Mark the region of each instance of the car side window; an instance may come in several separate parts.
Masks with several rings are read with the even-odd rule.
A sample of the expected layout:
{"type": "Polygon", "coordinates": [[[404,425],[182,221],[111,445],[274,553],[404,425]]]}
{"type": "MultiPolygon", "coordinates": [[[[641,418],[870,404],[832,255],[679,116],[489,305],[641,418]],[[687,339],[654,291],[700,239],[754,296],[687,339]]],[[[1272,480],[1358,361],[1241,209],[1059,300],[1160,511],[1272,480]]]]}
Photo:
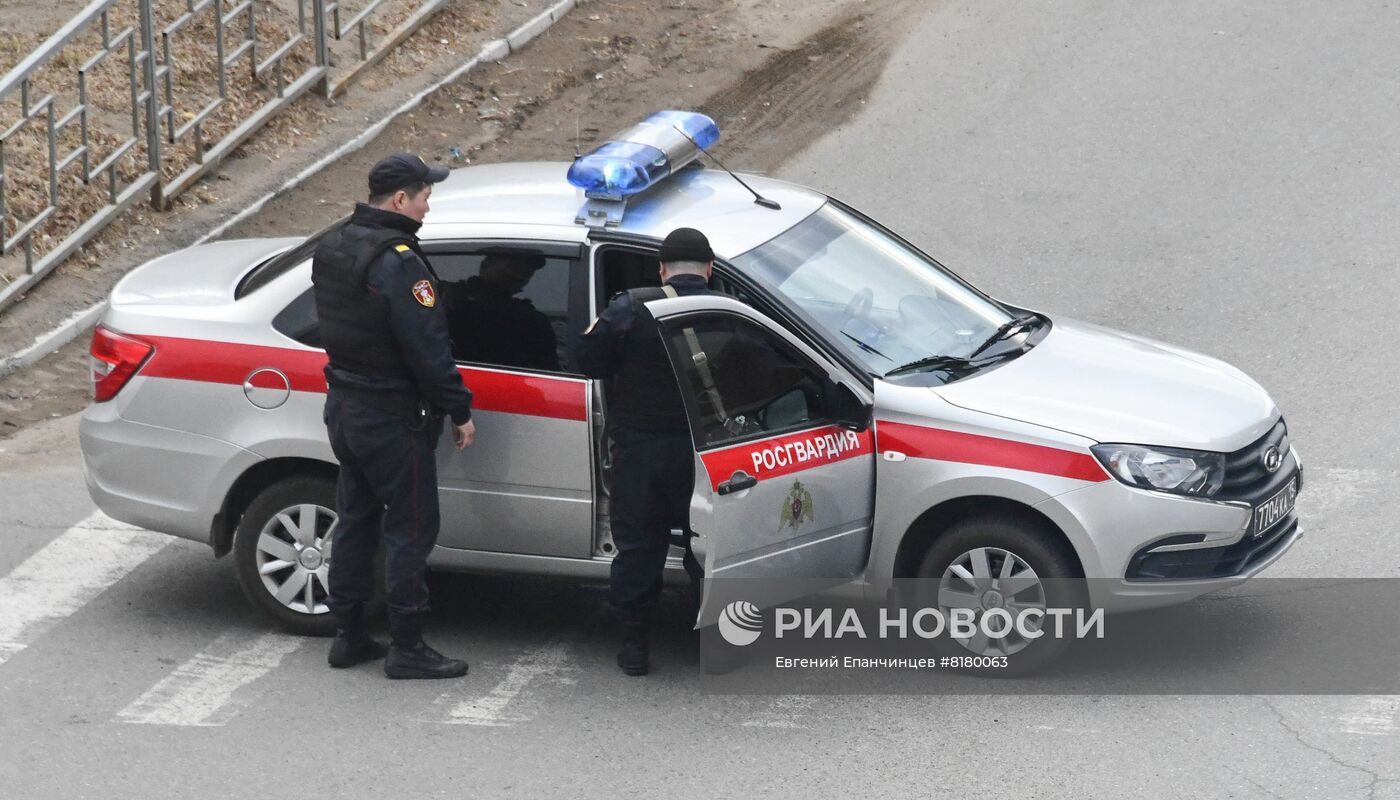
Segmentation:
{"type": "Polygon", "coordinates": [[[319,348],[323,346],[319,330],[319,322],[314,298],[313,289],[306,289],[273,318],[273,327],[282,334],[304,345],[319,348]]]}
{"type": "Polygon", "coordinates": [[[439,278],[448,318],[454,356],[459,361],[492,366],[559,372],[576,372],[568,345],[570,273],[575,260],[517,248],[495,247],[476,252],[437,252],[428,256],[439,278]]]}
{"type": "Polygon", "coordinates": [[[830,421],[826,396],[828,383],[825,374],[776,334],[744,318],[728,314],[710,314],[683,320],[681,326],[665,334],[673,365],[679,365],[680,379],[700,447],[711,447],[802,428],[830,421]]]}
{"type": "MultiPolygon", "coordinates": [[[[644,249],[635,246],[606,244],[599,249],[596,255],[598,296],[599,306],[594,313],[599,313],[617,293],[637,288],[660,286],[659,261],[656,251],[644,249]]],[[[747,304],[753,304],[754,300],[745,289],[734,281],[727,278],[717,270],[712,276],[709,286],[712,290],[732,297],[747,304]]]]}

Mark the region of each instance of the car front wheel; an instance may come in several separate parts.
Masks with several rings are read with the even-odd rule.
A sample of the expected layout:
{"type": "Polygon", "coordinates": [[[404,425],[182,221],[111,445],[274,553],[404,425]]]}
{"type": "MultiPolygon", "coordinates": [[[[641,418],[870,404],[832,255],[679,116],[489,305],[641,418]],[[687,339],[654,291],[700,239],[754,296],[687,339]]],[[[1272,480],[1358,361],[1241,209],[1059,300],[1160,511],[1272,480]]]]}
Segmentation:
{"type": "MultiPolygon", "coordinates": [[[[997,664],[984,668],[977,666],[962,670],[986,676],[1011,677],[1032,673],[1059,656],[1070,645],[1070,638],[1053,636],[1047,617],[1035,615],[1053,608],[1084,608],[1086,593],[1079,569],[1067,545],[1042,528],[1011,516],[977,515],[955,523],[931,544],[917,568],[919,605],[938,607],[946,620],[956,611],[973,616],[978,625],[972,636],[940,638],[937,643],[943,655],[973,657],[971,664],[997,664]],[[1003,609],[1012,619],[1024,619],[1026,623],[997,636],[988,636],[981,622],[991,609],[1003,609]]],[[[1001,634],[1001,620],[990,626],[1001,634]]]]}

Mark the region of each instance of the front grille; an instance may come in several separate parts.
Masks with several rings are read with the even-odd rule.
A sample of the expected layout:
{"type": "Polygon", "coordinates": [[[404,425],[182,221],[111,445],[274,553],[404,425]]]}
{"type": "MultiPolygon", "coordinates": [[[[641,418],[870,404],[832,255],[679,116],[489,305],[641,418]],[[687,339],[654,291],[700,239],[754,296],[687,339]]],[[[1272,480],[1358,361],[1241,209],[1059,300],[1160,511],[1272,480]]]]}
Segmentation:
{"type": "Polygon", "coordinates": [[[1295,514],[1291,513],[1259,538],[1247,537],[1232,545],[1222,547],[1197,549],[1160,553],[1151,553],[1146,551],[1163,543],[1156,542],[1136,554],[1130,562],[1125,578],[1137,581],[1190,580],[1228,577],[1238,575],[1268,557],[1284,544],[1297,528],[1299,523],[1295,514]]]}
{"type": "Polygon", "coordinates": [[[1262,499],[1263,495],[1277,483],[1280,476],[1289,470],[1281,468],[1272,473],[1268,472],[1263,464],[1264,453],[1271,446],[1277,446],[1286,464],[1290,449],[1287,426],[1281,417],[1274,427],[1254,442],[1236,451],[1226,454],[1225,472],[1221,490],[1210,499],[1217,500],[1241,500],[1252,502],[1262,499]]]}

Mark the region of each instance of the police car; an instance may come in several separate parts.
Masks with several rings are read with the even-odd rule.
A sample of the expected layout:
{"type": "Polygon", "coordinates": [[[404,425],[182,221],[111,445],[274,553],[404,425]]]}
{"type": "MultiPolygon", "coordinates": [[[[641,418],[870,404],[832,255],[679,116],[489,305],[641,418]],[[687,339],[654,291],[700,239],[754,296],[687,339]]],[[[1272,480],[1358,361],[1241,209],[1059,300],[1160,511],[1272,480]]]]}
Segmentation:
{"type": "MultiPolygon", "coordinates": [[[[1173,604],[1244,581],[1281,557],[1302,535],[1293,507],[1303,472],[1280,411],[1263,388],[1229,364],[1169,344],[998,302],[859,211],[810,188],[701,166],[698,156],[720,135],[712,120],[696,113],[658,112],[572,163],[511,163],[458,169],[436,188],[420,237],[440,278],[460,370],[475,396],[476,445],[459,453],[445,437],[439,455],[443,528],[430,565],[438,570],[516,572],[606,580],[610,559],[607,388],[579,373],[569,344],[617,292],[657,283],[657,249],[666,232],[685,225],[706,232],[718,257],[711,286],[724,296],[667,298],[647,304],[661,327],[690,414],[697,466],[690,522],[709,586],[724,578],[818,578],[879,601],[903,578],[932,578],[945,609],[1044,604],[1047,584],[1061,578],[1089,577],[1089,603],[1112,612],[1173,604]]],[[[116,519],[208,544],[216,557],[228,555],[251,601],[292,631],[323,632],[336,466],[321,417],[326,387],[310,280],[313,237],[218,242],[174,253],[136,269],[117,286],[92,344],[96,401],[82,414],[81,441],[89,490],[98,507],[116,519]]],[[[717,619],[716,598],[707,590],[699,623],[717,619]]],[[[964,642],[978,652],[1005,652],[1008,644],[964,642]]]]}

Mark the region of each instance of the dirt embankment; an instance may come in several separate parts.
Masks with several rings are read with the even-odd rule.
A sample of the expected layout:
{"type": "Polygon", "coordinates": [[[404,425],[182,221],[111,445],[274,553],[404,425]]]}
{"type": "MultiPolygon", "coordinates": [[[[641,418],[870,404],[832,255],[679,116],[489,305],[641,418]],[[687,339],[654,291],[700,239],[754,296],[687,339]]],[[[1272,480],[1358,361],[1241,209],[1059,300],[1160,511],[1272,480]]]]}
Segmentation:
{"type": "MultiPolygon", "coordinates": [[[[578,143],[585,148],[658,108],[697,108],[715,116],[723,134],[717,153],[735,170],[767,172],[858,112],[902,31],[897,21],[913,0],[812,0],[804,3],[742,2],[705,5],[695,1],[593,0],[575,11],[516,56],[474,72],[462,81],[444,88],[412,114],[391,125],[376,141],[279,198],[228,234],[234,238],[306,233],[344,213],[361,194],[367,168],[383,154],[406,149],[454,166],[515,160],[567,160],[578,143]]],[[[30,370],[0,381],[0,439],[35,421],[80,410],[89,400],[83,343],[77,341],[30,370]]]]}
{"type": "MultiPolygon", "coordinates": [[[[16,353],[62,320],[101,301],[125,272],[142,263],[188,245],[363,130],[370,121],[388,114],[407,98],[438,82],[491,40],[498,39],[539,13],[545,0],[447,0],[436,14],[333,104],[312,92],[271,118],[204,179],[173,200],[173,207],[156,212],[143,199],[111,223],[0,316],[0,354],[16,353]]],[[[47,162],[42,132],[30,125],[5,144],[7,215],[1,227],[13,228],[47,193],[47,162]]],[[[41,250],[57,244],[67,225],[104,202],[104,180],[84,187],[72,173],[83,165],[74,163],[58,179],[59,195],[75,203],[61,208],[36,235],[41,250]]],[[[173,116],[188,121],[191,100],[208,99],[213,73],[207,52],[196,59],[175,58],[173,116]]],[[[87,56],[82,41],[100,34],[89,30],[42,70],[33,92],[55,92],[58,111],[70,108],[74,65],[87,56]]],[[[115,112],[123,92],[94,72],[89,97],[95,109],[95,158],[113,144],[111,124],[129,118],[115,112]]],[[[386,32],[385,26],[420,4],[419,0],[388,0],[376,9],[367,28],[373,43],[386,32]]],[[[265,86],[220,107],[205,130],[210,136],[228,125],[235,107],[272,97],[265,86]]],[[[341,51],[359,43],[353,34],[332,46],[333,78],[357,62],[341,51]]],[[[285,5],[278,19],[296,29],[296,0],[259,0],[259,7],[285,5]]],[[[22,268],[22,255],[0,256],[0,283],[22,268]]],[[[184,6],[182,0],[159,0],[165,17],[184,6]]],[[[1,116],[15,117],[17,97],[0,102],[1,116]]],[[[164,146],[166,153],[189,155],[188,140],[179,147],[164,146]]],[[[225,27],[226,46],[238,39],[237,26],[225,27]]],[[[196,18],[207,27],[212,6],[206,4],[196,18]]],[[[245,55],[233,67],[250,81],[245,55]]],[[[276,22],[261,11],[257,19],[259,30],[276,22]]],[[[0,16],[0,58],[4,58],[5,20],[0,16]]],[[[122,65],[113,56],[102,63],[109,73],[122,65]]],[[[304,59],[305,41],[287,55],[304,59]]],[[[208,39],[181,39],[186,49],[208,39]]],[[[134,0],[124,0],[117,5],[130,12],[134,0]]]]}

